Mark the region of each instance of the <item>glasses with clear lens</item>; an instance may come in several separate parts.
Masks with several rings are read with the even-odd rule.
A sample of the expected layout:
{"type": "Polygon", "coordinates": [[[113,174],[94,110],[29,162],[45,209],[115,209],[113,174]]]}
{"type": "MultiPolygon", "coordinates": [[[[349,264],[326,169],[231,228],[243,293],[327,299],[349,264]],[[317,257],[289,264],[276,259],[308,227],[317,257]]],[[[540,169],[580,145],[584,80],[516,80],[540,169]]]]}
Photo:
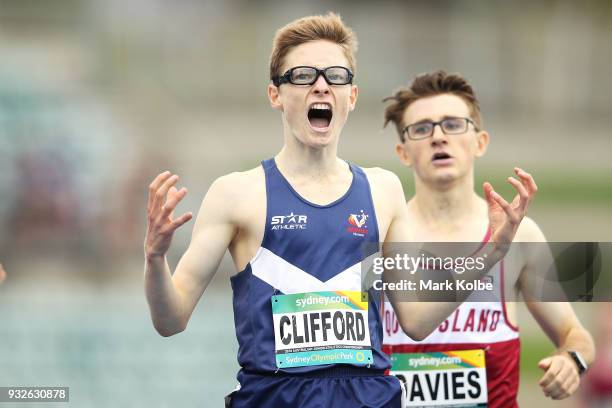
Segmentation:
{"type": "Polygon", "coordinates": [[[408,138],[414,140],[424,139],[432,136],[436,125],[439,125],[443,133],[447,135],[460,134],[467,132],[470,122],[478,132],[478,130],[473,121],[468,118],[446,118],[437,122],[427,121],[409,125],[404,128],[404,131],[408,138]]]}
{"type": "Polygon", "coordinates": [[[305,66],[300,66],[289,69],[281,76],[276,76],[272,79],[275,86],[279,86],[284,83],[290,83],[296,85],[311,85],[315,83],[320,75],[323,75],[326,81],[330,85],[342,85],[351,84],[352,82],[353,75],[349,69],[341,66],[335,66],[319,69],[315,67],[305,66]]]}

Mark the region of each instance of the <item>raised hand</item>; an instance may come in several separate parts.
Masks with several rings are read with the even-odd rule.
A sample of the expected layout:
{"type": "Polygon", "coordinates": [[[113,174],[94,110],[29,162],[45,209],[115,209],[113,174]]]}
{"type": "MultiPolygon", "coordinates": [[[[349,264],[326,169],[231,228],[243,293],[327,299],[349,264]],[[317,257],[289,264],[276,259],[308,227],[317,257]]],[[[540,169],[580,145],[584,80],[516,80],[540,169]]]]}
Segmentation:
{"type": "Polygon", "coordinates": [[[526,214],[528,205],[535,195],[537,191],[537,187],[531,175],[518,167],[514,167],[514,171],[520,181],[513,177],[508,177],[508,181],[515,189],[518,192],[510,204],[496,192],[494,190],[491,184],[486,181],[483,185],[485,197],[488,204],[489,223],[492,234],[491,238],[498,249],[505,253],[509,247],[513,240],[521,221],[526,214]]]}
{"type": "Polygon", "coordinates": [[[158,175],[149,186],[148,204],[147,209],[148,221],[144,247],[146,257],[164,256],[169,249],[174,231],[192,218],[192,213],[188,212],[174,219],[174,210],[178,203],[184,198],[187,193],[187,189],[183,187],[179,191],[175,186],[179,179],[178,175],[173,175],[171,172],[167,171],[158,175]]]}

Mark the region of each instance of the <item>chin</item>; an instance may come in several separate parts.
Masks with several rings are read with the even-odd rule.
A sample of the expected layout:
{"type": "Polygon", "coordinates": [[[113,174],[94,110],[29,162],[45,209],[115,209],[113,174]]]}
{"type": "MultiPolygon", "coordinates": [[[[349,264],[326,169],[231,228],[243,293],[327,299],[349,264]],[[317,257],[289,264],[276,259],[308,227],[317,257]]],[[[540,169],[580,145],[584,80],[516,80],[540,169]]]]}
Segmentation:
{"type": "Polygon", "coordinates": [[[456,179],[457,178],[452,175],[442,175],[444,176],[440,176],[435,179],[436,184],[441,185],[447,185],[453,183],[456,179]]]}
{"type": "Polygon", "coordinates": [[[324,133],[320,132],[316,132],[310,131],[307,139],[304,144],[314,148],[324,148],[333,144],[337,139],[333,134],[331,130],[324,133]]]}
{"type": "Polygon", "coordinates": [[[458,179],[458,174],[452,169],[444,169],[444,170],[436,172],[436,174],[432,174],[430,178],[434,183],[440,185],[444,185],[452,183],[458,179]]]}

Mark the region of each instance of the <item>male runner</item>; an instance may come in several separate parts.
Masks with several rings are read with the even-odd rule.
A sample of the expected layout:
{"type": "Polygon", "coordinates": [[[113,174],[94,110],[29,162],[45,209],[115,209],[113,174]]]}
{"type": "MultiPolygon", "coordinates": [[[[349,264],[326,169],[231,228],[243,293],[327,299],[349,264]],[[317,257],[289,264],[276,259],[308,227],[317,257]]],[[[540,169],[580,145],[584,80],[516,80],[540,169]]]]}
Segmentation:
{"type": "MultiPolygon", "coordinates": [[[[228,247],[238,273],[231,278],[238,351],[240,389],[231,395],[231,407],[400,407],[400,381],[383,373],[391,365],[382,350],[382,327],[378,297],[361,297],[360,263],[371,253],[363,253],[363,244],[405,240],[407,214],[401,183],[392,173],[379,169],[362,169],[337,158],[338,138],[349,113],[354,109],[358,92],[352,81],[355,70],[356,37],[335,14],[299,19],[280,29],[275,36],[270,63],[268,95],[271,106],[281,112],[284,142],[281,152],[255,169],[223,176],[214,182],[203,200],[189,246],[172,275],[165,257],[174,231],[193,217],[190,212],[175,218],[172,212],[188,190],[175,188],[179,176],[164,171],[149,186],[148,227],[145,243],[145,289],[154,326],[163,337],[184,331],[196,304],[215,273],[224,253],[228,247]]],[[[487,192],[496,205],[493,211],[501,221],[494,226],[490,256],[499,258],[513,238],[531,196],[527,193],[511,206],[490,188],[487,192]]],[[[458,305],[450,302],[444,305],[420,304],[396,305],[403,329],[413,337],[424,338],[458,305]]],[[[534,182],[527,176],[522,177],[524,185],[534,182]]]]}
{"type": "MultiPolygon", "coordinates": [[[[395,149],[402,163],[412,168],[415,185],[415,196],[407,202],[410,242],[487,242],[491,236],[488,203],[474,192],[474,160],[486,153],[490,135],[483,129],[478,100],[472,88],[463,77],[438,71],[417,76],[410,86],[395,93],[385,111],[385,125],[391,121],[396,125],[400,140],[395,149]]],[[[556,353],[540,361],[538,365],[545,373],[539,383],[545,395],[555,399],[566,398],[576,390],[580,381],[579,373],[585,369],[579,360],[590,364],[594,357],[594,346],[590,335],[580,324],[568,302],[538,302],[528,298],[525,293],[537,261],[528,255],[518,256],[512,250],[489,274],[498,300],[483,302],[470,298],[457,309],[428,337],[418,342],[411,339],[398,329],[393,309],[385,304],[385,330],[384,349],[398,361],[408,357],[400,353],[427,353],[444,352],[448,355],[457,350],[484,350],[486,369],[489,407],[515,407],[519,377],[519,337],[515,303],[505,303],[504,284],[516,300],[519,290],[525,297],[527,307],[557,348],[556,353]]],[[[408,382],[408,402],[417,403],[439,399],[452,400],[452,396],[444,396],[440,387],[434,396],[421,382],[422,376],[416,384],[408,382]]],[[[545,242],[544,235],[533,220],[527,218],[520,224],[515,242],[545,242]]],[[[466,402],[468,385],[460,383],[463,388],[454,402],[466,402]]],[[[509,182],[519,188],[517,181],[510,178],[509,182]]]]}

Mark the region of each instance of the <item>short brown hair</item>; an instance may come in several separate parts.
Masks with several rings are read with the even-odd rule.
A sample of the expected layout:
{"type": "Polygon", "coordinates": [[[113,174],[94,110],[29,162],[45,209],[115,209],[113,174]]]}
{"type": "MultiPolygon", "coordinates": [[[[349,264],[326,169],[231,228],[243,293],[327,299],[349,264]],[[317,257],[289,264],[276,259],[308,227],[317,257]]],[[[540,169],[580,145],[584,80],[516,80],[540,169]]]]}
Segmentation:
{"type": "Polygon", "coordinates": [[[482,121],[479,104],[478,100],[471,86],[464,77],[459,74],[448,74],[442,70],[418,75],[412,82],[408,88],[400,88],[393,96],[385,98],[383,102],[392,101],[386,108],[384,115],[384,127],[391,121],[395,124],[397,130],[401,141],[405,141],[403,130],[405,126],[403,122],[403,116],[407,108],[416,101],[423,98],[444,94],[452,94],[461,98],[468,106],[472,118],[478,128],[482,128],[482,121]]]}
{"type": "Polygon", "coordinates": [[[280,71],[285,58],[288,53],[292,48],[307,42],[319,40],[327,40],[336,43],[342,48],[347,59],[350,69],[354,74],[356,67],[355,54],[357,50],[357,39],[355,33],[343,23],[340,16],[332,12],[323,16],[319,15],[305,17],[294,21],[279,29],[274,37],[269,69],[270,71],[270,81],[277,75],[282,75],[280,71]]]}

